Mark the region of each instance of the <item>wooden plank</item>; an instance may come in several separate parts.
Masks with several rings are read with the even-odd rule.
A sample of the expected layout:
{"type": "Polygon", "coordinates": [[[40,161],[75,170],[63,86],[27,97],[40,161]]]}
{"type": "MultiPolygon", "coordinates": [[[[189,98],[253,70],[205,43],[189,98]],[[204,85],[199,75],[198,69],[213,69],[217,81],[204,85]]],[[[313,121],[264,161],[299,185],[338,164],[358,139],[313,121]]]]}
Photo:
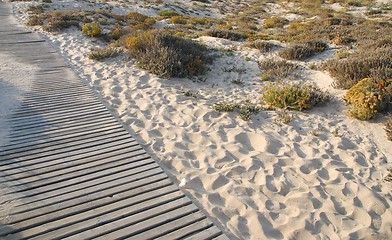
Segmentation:
{"type": "MultiPolygon", "coordinates": [[[[110,116],[107,110],[103,108],[101,109],[97,109],[87,110],[80,112],[76,112],[68,114],[65,116],[61,116],[55,117],[50,119],[50,122],[55,123],[61,123],[70,119],[75,120],[73,119],[77,119],[80,117],[93,115],[96,116],[100,116],[104,117],[109,115],[110,116]]],[[[21,121],[14,123],[16,122],[11,122],[11,126],[14,131],[20,130],[31,127],[31,125],[35,127],[39,127],[47,123],[47,121],[41,120],[36,120],[21,122],[21,121]]]]}
{"type": "Polygon", "coordinates": [[[34,211],[40,214],[45,214],[52,211],[57,211],[70,206],[78,205],[85,202],[91,201],[91,199],[97,199],[111,197],[134,188],[139,187],[167,179],[167,177],[158,166],[146,165],[146,166],[133,169],[136,171],[125,171],[96,179],[78,185],[77,188],[71,187],[60,189],[54,194],[50,196],[38,197],[29,199],[24,197],[22,204],[15,205],[15,207],[9,211],[13,215],[22,214],[34,211]],[[32,201],[26,201],[28,200],[34,200],[32,201]]]}
{"type": "Polygon", "coordinates": [[[145,172],[153,169],[157,167],[153,162],[149,163],[148,162],[143,165],[140,165],[135,167],[135,163],[124,164],[111,170],[109,169],[103,169],[100,171],[94,172],[86,176],[82,176],[77,178],[78,182],[72,179],[67,179],[64,181],[50,182],[46,185],[42,184],[39,188],[32,189],[28,189],[24,187],[10,187],[10,191],[3,195],[2,201],[10,201],[18,199],[24,203],[17,205],[22,205],[35,202],[65,194],[66,193],[88,188],[90,184],[98,179],[100,180],[109,176],[112,177],[119,173],[124,172],[129,173],[134,170],[141,172],[145,172]],[[16,193],[21,194],[17,198],[14,196],[16,193]]]}
{"type": "Polygon", "coordinates": [[[77,116],[69,116],[67,115],[62,118],[59,118],[55,120],[49,120],[43,119],[40,121],[36,121],[30,122],[24,126],[19,123],[16,125],[11,125],[10,127],[12,132],[13,133],[9,135],[17,137],[21,135],[27,136],[36,133],[41,133],[44,131],[54,130],[59,128],[75,126],[82,123],[87,122],[101,121],[104,122],[104,120],[112,120],[111,116],[104,111],[102,111],[98,114],[94,113],[94,114],[89,113],[77,116]]]}
{"type": "MultiPolygon", "coordinates": [[[[175,215],[171,212],[164,215],[166,218],[170,214],[172,218],[164,219],[169,222],[157,223],[155,228],[154,228],[149,231],[145,231],[135,236],[132,236],[133,239],[155,239],[158,237],[171,232],[177,229],[180,229],[187,226],[192,223],[197,226],[193,226],[200,231],[204,230],[205,226],[199,222],[204,219],[205,219],[205,215],[199,211],[196,212],[190,211],[188,212],[181,212],[177,215],[175,215]]],[[[146,224],[152,221],[152,219],[147,219],[146,224]]],[[[163,220],[160,217],[159,220],[163,220]]],[[[195,206],[195,210],[197,209],[195,206]]]]}
{"type": "Polygon", "coordinates": [[[49,142],[38,142],[31,145],[20,145],[17,149],[13,148],[9,150],[3,150],[0,154],[0,156],[7,156],[13,155],[15,158],[17,155],[22,156],[29,155],[29,153],[33,151],[42,150],[46,149],[50,147],[54,147],[63,144],[67,144],[78,140],[82,140],[95,137],[114,133],[118,133],[120,132],[124,133],[124,129],[119,126],[111,128],[103,129],[96,129],[78,133],[69,135],[63,138],[59,138],[59,140],[53,139],[49,142]]]}
{"type": "Polygon", "coordinates": [[[210,228],[206,229],[203,231],[194,235],[188,237],[183,239],[190,240],[209,239],[212,239],[221,235],[222,235],[222,232],[215,226],[211,226],[210,228]]]}
{"type": "MultiPolygon", "coordinates": [[[[72,141],[58,145],[52,145],[48,147],[41,148],[33,150],[23,153],[16,153],[2,158],[3,161],[10,160],[14,163],[21,163],[15,168],[20,170],[21,167],[29,166],[29,170],[32,167],[28,165],[30,164],[24,165],[21,164],[30,162],[32,162],[28,160],[40,159],[43,163],[45,157],[52,156],[73,150],[77,150],[80,145],[83,144],[94,143],[95,147],[96,141],[100,141],[103,143],[110,143],[112,139],[119,140],[128,138],[127,134],[122,131],[118,131],[120,132],[115,132],[110,134],[100,135],[79,140],[72,141]]],[[[8,168],[4,166],[11,166],[2,162],[2,169],[7,171],[7,175],[13,174],[12,169],[14,168],[8,168]]],[[[137,142],[134,142],[133,146],[138,146],[137,142]]],[[[34,164],[38,163],[35,160],[34,164]]],[[[86,145],[89,147],[92,145],[86,145]]]]}
{"type": "MultiPolygon", "coordinates": [[[[76,147],[71,147],[59,149],[49,153],[36,154],[29,156],[23,156],[15,159],[13,158],[5,159],[0,162],[0,165],[3,171],[14,168],[18,168],[26,166],[40,162],[51,161],[58,159],[69,157],[73,157],[85,153],[97,151],[99,147],[102,148],[126,144],[130,147],[132,147],[136,144],[134,139],[131,139],[126,136],[121,137],[116,139],[107,139],[85,143],[76,147]]],[[[139,145],[138,148],[142,148],[139,145]]]]}
{"type": "MultiPolygon", "coordinates": [[[[4,175],[3,178],[7,179],[6,181],[9,186],[15,181],[18,186],[26,183],[29,187],[34,188],[38,186],[43,183],[47,184],[47,182],[63,180],[74,178],[91,173],[97,171],[97,169],[102,170],[109,166],[115,167],[119,165],[123,165],[134,162],[130,160],[133,158],[142,158],[146,156],[144,150],[140,150],[132,151],[132,149],[128,149],[131,151],[130,155],[118,156],[117,154],[114,158],[96,160],[94,161],[84,162],[74,167],[72,166],[68,166],[69,169],[57,169],[51,165],[51,170],[47,172],[43,172],[38,170],[25,171],[19,174],[17,173],[4,175]]],[[[137,165],[138,164],[143,164],[143,161],[138,161],[137,165]]],[[[139,148],[137,145],[133,148],[139,148]]],[[[144,161],[149,163],[152,161],[144,161]]],[[[17,171],[21,171],[18,168],[17,171]]]]}
{"type": "MultiPolygon", "coordinates": [[[[72,215],[72,213],[79,213],[84,212],[101,207],[124,200],[125,204],[127,199],[145,193],[164,188],[171,185],[171,183],[163,173],[161,173],[156,175],[139,179],[136,181],[126,182],[119,186],[114,186],[113,188],[105,189],[105,192],[93,190],[95,191],[93,192],[77,198],[73,198],[67,201],[63,201],[49,205],[43,208],[36,208],[29,211],[25,211],[19,214],[13,214],[8,217],[8,222],[16,226],[16,222],[21,229],[27,226],[33,225],[37,222],[37,218],[44,218],[47,220],[57,220],[67,215],[72,215]]],[[[101,186],[105,188],[105,185],[101,186]]]]}
{"type": "Polygon", "coordinates": [[[106,234],[120,229],[127,226],[138,223],[145,220],[155,216],[158,214],[163,214],[174,210],[180,207],[190,205],[191,201],[185,197],[184,197],[168,202],[164,202],[161,204],[156,204],[156,206],[150,208],[138,213],[133,213],[125,215],[118,219],[114,221],[107,221],[103,222],[99,225],[92,228],[86,229],[79,233],[73,234],[69,234],[61,236],[64,239],[72,240],[85,239],[96,239],[99,237],[106,238],[106,234]]]}
{"type": "Polygon", "coordinates": [[[114,123],[110,126],[103,127],[99,125],[90,126],[86,126],[78,131],[73,133],[69,133],[62,135],[54,136],[54,135],[47,139],[42,139],[31,142],[15,144],[8,144],[7,146],[3,146],[2,149],[2,153],[1,151],[0,156],[8,155],[7,153],[11,152],[15,152],[22,151],[28,151],[28,149],[34,149],[43,145],[40,144],[45,144],[44,146],[52,145],[52,143],[57,142],[64,140],[66,141],[68,139],[73,137],[91,133],[96,132],[102,131],[103,132],[119,128],[124,129],[118,124],[114,123]]]}
{"type": "MultiPolygon", "coordinates": [[[[154,228],[166,223],[182,217],[190,215],[198,211],[197,207],[192,204],[190,205],[182,206],[169,212],[163,212],[163,214],[158,214],[161,212],[155,212],[156,216],[145,219],[141,222],[136,223],[129,226],[125,226],[118,230],[113,232],[108,233],[103,236],[98,237],[94,238],[98,240],[103,239],[116,239],[120,236],[131,239],[138,240],[142,240],[149,239],[145,236],[152,233],[160,234],[156,232],[154,228]]],[[[139,218],[143,218],[143,216],[139,216],[139,218]]]]}
{"type": "Polygon", "coordinates": [[[119,123],[113,122],[113,120],[108,119],[110,120],[104,120],[100,122],[94,122],[90,123],[90,122],[83,124],[76,124],[72,126],[65,128],[47,131],[43,131],[36,133],[30,134],[26,136],[20,135],[17,136],[11,135],[10,143],[14,144],[30,142],[34,142],[38,140],[50,138],[57,136],[66,135],[70,133],[77,132],[84,128],[84,127],[95,126],[100,126],[105,127],[114,125],[119,123]]]}
{"type": "Polygon", "coordinates": [[[214,224],[208,219],[202,219],[200,220],[192,223],[188,225],[174,231],[167,234],[161,234],[163,235],[155,238],[157,240],[166,240],[181,239],[187,236],[192,235],[199,232],[212,226],[214,224]]]}
{"type": "MultiPolygon", "coordinates": [[[[147,209],[160,204],[163,202],[183,197],[184,195],[173,186],[170,185],[165,187],[139,194],[132,197],[99,207],[94,207],[86,211],[81,212],[75,211],[77,212],[68,211],[68,214],[64,216],[58,215],[58,219],[48,219],[44,216],[38,218],[32,219],[32,222],[25,221],[13,224],[16,229],[23,229],[23,233],[22,237],[27,237],[33,239],[52,239],[60,234],[52,231],[59,230],[62,235],[68,231],[75,231],[75,229],[83,227],[85,222],[89,228],[87,220],[92,219],[97,223],[106,219],[115,219],[122,216],[129,211],[134,212],[139,212],[145,209],[147,209]]],[[[6,231],[0,232],[0,237],[10,233],[6,231]]],[[[134,191],[144,192],[143,188],[134,191]]],[[[9,240],[16,239],[12,236],[9,236],[9,240]]]]}

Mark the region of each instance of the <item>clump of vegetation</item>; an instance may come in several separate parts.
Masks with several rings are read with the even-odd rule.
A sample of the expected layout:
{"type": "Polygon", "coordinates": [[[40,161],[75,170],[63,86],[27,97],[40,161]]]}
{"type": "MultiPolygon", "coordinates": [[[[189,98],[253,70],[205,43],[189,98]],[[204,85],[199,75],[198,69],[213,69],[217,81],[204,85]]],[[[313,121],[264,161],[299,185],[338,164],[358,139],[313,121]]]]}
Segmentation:
{"type": "Polygon", "coordinates": [[[93,13],[89,11],[67,10],[65,11],[54,11],[45,13],[30,15],[28,20],[27,25],[32,26],[36,26],[38,25],[43,26],[43,30],[51,32],[58,31],[74,26],[79,27],[81,23],[88,23],[92,21],[87,18],[87,16],[93,13]]]}
{"type": "Polygon", "coordinates": [[[263,53],[269,52],[273,49],[277,47],[278,46],[274,44],[266,41],[253,41],[247,45],[248,47],[256,49],[263,53]]]}
{"type": "Polygon", "coordinates": [[[206,33],[207,37],[208,36],[227,39],[234,41],[237,41],[242,40],[246,38],[246,35],[239,33],[227,30],[220,30],[214,29],[216,30],[211,30],[206,33]]]}
{"type": "Polygon", "coordinates": [[[126,16],[129,23],[130,22],[134,22],[138,23],[143,22],[147,19],[148,19],[148,16],[141,14],[137,12],[128,12],[126,16]]]}
{"type": "Polygon", "coordinates": [[[110,46],[106,46],[106,47],[91,49],[93,50],[89,53],[88,58],[96,60],[102,60],[108,58],[114,57],[119,55],[119,54],[123,52],[121,48],[117,47],[110,46]]]}
{"type": "Polygon", "coordinates": [[[280,28],[287,24],[288,24],[289,21],[286,19],[281,17],[277,17],[273,16],[274,17],[269,18],[265,20],[264,19],[263,27],[267,29],[270,28],[280,28]]]}
{"type": "Polygon", "coordinates": [[[27,11],[32,14],[42,14],[44,11],[44,7],[43,9],[42,5],[33,5],[29,7],[28,7],[27,11]]]}
{"type": "Polygon", "coordinates": [[[351,54],[347,58],[341,59],[335,59],[329,60],[322,65],[323,68],[328,71],[330,75],[334,78],[334,87],[344,89],[349,89],[361,80],[365,78],[373,78],[376,80],[388,79],[392,78],[392,47],[382,47],[378,48],[365,48],[351,54]]]}
{"type": "MultiPolygon", "coordinates": [[[[392,141],[392,117],[389,117],[389,118],[385,124],[385,129],[387,136],[388,140],[392,141]]],[[[392,181],[392,170],[390,175],[391,179],[392,181]]]]}
{"type": "Polygon", "coordinates": [[[293,83],[278,82],[276,83],[269,83],[266,87],[262,88],[262,94],[261,99],[271,108],[285,109],[292,110],[303,111],[311,108],[315,105],[320,103],[324,103],[329,100],[329,94],[321,90],[313,84],[293,83]]]}
{"type": "Polygon", "coordinates": [[[126,47],[129,51],[130,56],[136,59],[141,67],[148,70],[157,75],[164,78],[177,77],[183,77],[192,76],[204,73],[206,70],[206,64],[212,63],[212,57],[209,55],[206,47],[196,42],[178,37],[167,31],[161,30],[148,30],[148,31],[137,33],[134,35],[127,38],[126,43],[126,47]]]}
{"type": "Polygon", "coordinates": [[[368,120],[372,118],[379,112],[387,111],[391,108],[392,104],[392,80],[384,81],[377,81],[370,78],[365,78],[349,89],[345,95],[344,99],[350,106],[348,113],[349,116],[356,118],[360,120],[368,120]]]}
{"type": "Polygon", "coordinates": [[[310,57],[316,54],[317,53],[325,51],[328,47],[328,46],[325,42],[319,41],[309,41],[304,44],[294,45],[284,49],[280,51],[279,56],[286,59],[291,60],[302,60],[306,58],[310,57]]]}
{"type": "Polygon", "coordinates": [[[195,98],[199,97],[198,96],[198,92],[193,92],[193,91],[189,89],[183,92],[185,96],[195,98]]]}
{"type": "Polygon", "coordinates": [[[186,20],[188,19],[182,16],[172,16],[168,21],[168,23],[173,24],[180,24],[184,25],[185,24],[189,21],[186,20]]]}
{"type": "Polygon", "coordinates": [[[95,22],[91,22],[93,23],[87,23],[82,26],[82,33],[86,35],[91,37],[95,37],[101,34],[101,29],[99,23],[95,22]]]}
{"type": "Polygon", "coordinates": [[[129,33],[129,31],[123,28],[121,25],[117,24],[110,30],[109,34],[110,38],[112,38],[114,40],[118,40],[123,36],[129,33]]]}
{"type": "Polygon", "coordinates": [[[390,170],[388,171],[390,171],[388,175],[385,177],[385,181],[390,182],[392,183],[392,169],[390,170]]]}
{"type": "Polygon", "coordinates": [[[275,119],[274,120],[275,123],[282,124],[288,124],[293,121],[295,117],[294,116],[293,114],[289,114],[288,111],[284,110],[282,111],[277,111],[277,115],[275,119]]]}
{"type": "MultiPolygon", "coordinates": [[[[298,65],[289,62],[285,60],[278,60],[268,59],[270,60],[265,60],[257,63],[260,70],[264,72],[262,76],[266,76],[278,78],[285,78],[293,74],[298,67],[298,65]]],[[[268,79],[263,79],[266,80],[268,79]]]]}
{"type": "Polygon", "coordinates": [[[252,103],[249,101],[245,101],[241,103],[227,102],[221,102],[215,103],[213,107],[216,111],[221,112],[230,112],[237,111],[239,115],[242,120],[247,121],[249,120],[251,115],[255,114],[261,111],[261,107],[256,104],[252,103]]]}
{"type": "Polygon", "coordinates": [[[161,10],[159,13],[160,16],[169,18],[170,17],[177,16],[181,15],[175,11],[171,10],[161,10]]]}

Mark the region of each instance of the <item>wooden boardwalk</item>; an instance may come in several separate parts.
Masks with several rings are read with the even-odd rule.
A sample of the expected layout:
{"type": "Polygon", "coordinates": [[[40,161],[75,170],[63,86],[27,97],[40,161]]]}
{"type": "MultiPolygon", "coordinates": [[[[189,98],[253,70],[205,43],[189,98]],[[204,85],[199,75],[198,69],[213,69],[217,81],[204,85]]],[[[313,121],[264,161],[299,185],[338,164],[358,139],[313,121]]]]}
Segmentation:
{"type": "Polygon", "coordinates": [[[197,239],[228,239],[195,204],[177,188],[159,166],[143,149],[98,100],[50,45],[36,34],[24,29],[16,24],[9,5],[0,1],[0,54],[6,54],[20,62],[34,64],[39,69],[34,79],[31,91],[24,93],[24,100],[8,120],[11,125],[8,144],[0,148],[0,239],[197,239]]]}

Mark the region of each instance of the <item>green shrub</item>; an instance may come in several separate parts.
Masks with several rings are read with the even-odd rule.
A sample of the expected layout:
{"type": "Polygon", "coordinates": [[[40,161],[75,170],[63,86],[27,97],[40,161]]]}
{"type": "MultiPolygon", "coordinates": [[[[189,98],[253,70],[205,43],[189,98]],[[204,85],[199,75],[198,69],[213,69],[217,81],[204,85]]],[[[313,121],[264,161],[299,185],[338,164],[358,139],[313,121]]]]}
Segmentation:
{"type": "Polygon", "coordinates": [[[382,112],[387,110],[391,107],[392,85],[392,81],[376,81],[370,78],[365,78],[349,89],[345,95],[344,99],[350,106],[348,113],[349,116],[356,118],[360,120],[368,120],[374,117],[378,112],[382,112]]]}
{"type": "Polygon", "coordinates": [[[237,41],[245,39],[246,37],[244,34],[238,33],[232,31],[224,30],[220,30],[214,29],[216,30],[211,30],[206,33],[207,36],[215,37],[220,38],[228,39],[233,41],[237,41]]]}
{"type": "Polygon", "coordinates": [[[34,26],[38,25],[43,26],[43,30],[52,32],[57,31],[74,26],[79,27],[80,22],[89,22],[86,16],[92,13],[88,11],[70,10],[66,10],[64,11],[53,11],[36,15],[30,15],[27,24],[30,26],[34,26]]]}
{"type": "MultiPolygon", "coordinates": [[[[389,117],[389,118],[385,124],[385,129],[387,136],[388,140],[392,141],[392,117],[389,117]]],[[[390,175],[391,179],[392,181],[392,170],[390,175]]]]}
{"type": "Polygon", "coordinates": [[[44,13],[44,9],[43,9],[42,5],[33,6],[35,5],[28,7],[27,11],[32,14],[40,14],[44,13]]]}
{"type": "Polygon", "coordinates": [[[114,47],[110,46],[106,46],[108,47],[98,48],[92,49],[92,50],[88,56],[91,59],[98,60],[102,60],[107,58],[114,57],[118,55],[122,52],[121,48],[114,47]]]}
{"type": "Polygon", "coordinates": [[[169,10],[161,10],[159,13],[160,16],[165,17],[179,16],[180,14],[175,11],[169,10]]]}
{"type": "Polygon", "coordinates": [[[82,26],[82,33],[88,36],[93,37],[100,35],[101,31],[101,29],[99,23],[95,22],[91,22],[93,23],[87,23],[82,26]]]}
{"type": "Polygon", "coordinates": [[[329,60],[322,65],[322,68],[328,72],[334,79],[334,87],[344,89],[349,89],[363,79],[371,77],[377,80],[388,79],[392,78],[392,47],[383,47],[381,48],[367,48],[351,54],[346,59],[335,59],[329,60]]]}
{"type": "Polygon", "coordinates": [[[128,31],[124,29],[121,25],[117,24],[110,30],[109,35],[112,39],[116,40],[120,39],[120,38],[128,33],[128,31]]]}
{"type": "Polygon", "coordinates": [[[187,40],[180,37],[175,36],[170,32],[162,30],[148,30],[148,31],[137,33],[133,36],[128,37],[126,41],[126,47],[128,48],[130,56],[136,59],[141,67],[148,70],[157,75],[164,78],[177,77],[184,77],[196,75],[206,72],[206,64],[211,63],[212,61],[212,57],[208,55],[207,48],[200,44],[191,40],[187,40]]]}
{"type": "Polygon", "coordinates": [[[263,53],[269,52],[274,48],[278,46],[274,44],[269,42],[263,41],[253,41],[247,45],[248,47],[256,49],[263,53]]]}
{"type": "Polygon", "coordinates": [[[265,87],[261,89],[262,94],[261,98],[269,107],[301,111],[312,108],[315,105],[319,103],[323,103],[329,100],[329,95],[318,88],[314,85],[310,84],[296,83],[276,82],[278,83],[270,83],[265,87]]]}
{"type": "Polygon", "coordinates": [[[260,112],[261,108],[261,107],[248,101],[245,101],[241,103],[227,102],[221,102],[215,103],[213,107],[216,111],[223,112],[231,112],[236,111],[239,115],[242,120],[247,121],[249,120],[251,115],[260,112]]]}
{"type": "Polygon", "coordinates": [[[286,48],[279,52],[279,56],[285,59],[292,60],[302,60],[309,57],[313,56],[315,52],[314,51],[314,50],[309,47],[301,45],[295,45],[286,48]]]}
{"type": "Polygon", "coordinates": [[[127,19],[130,21],[140,22],[144,22],[148,17],[148,16],[141,14],[137,12],[128,12],[127,15],[127,19]]]}
{"type": "Polygon", "coordinates": [[[187,18],[186,18],[182,16],[172,16],[168,21],[168,23],[173,24],[183,24],[181,25],[187,24],[187,18]]]}
{"type": "Polygon", "coordinates": [[[264,19],[263,27],[267,29],[270,28],[280,28],[287,24],[288,24],[289,21],[286,19],[280,17],[276,17],[274,16],[265,20],[264,19]]]}
{"type": "Polygon", "coordinates": [[[285,60],[278,60],[268,59],[270,60],[266,60],[259,62],[258,61],[258,66],[261,71],[263,71],[264,80],[267,80],[267,75],[269,80],[270,77],[284,78],[288,77],[290,75],[294,74],[295,71],[298,67],[298,65],[289,62],[285,60]]]}
{"type": "Polygon", "coordinates": [[[328,46],[325,42],[319,41],[309,41],[304,44],[298,45],[294,45],[286,48],[279,52],[279,56],[286,59],[291,60],[302,60],[310,57],[316,54],[316,53],[325,51],[328,47],[328,46]]]}

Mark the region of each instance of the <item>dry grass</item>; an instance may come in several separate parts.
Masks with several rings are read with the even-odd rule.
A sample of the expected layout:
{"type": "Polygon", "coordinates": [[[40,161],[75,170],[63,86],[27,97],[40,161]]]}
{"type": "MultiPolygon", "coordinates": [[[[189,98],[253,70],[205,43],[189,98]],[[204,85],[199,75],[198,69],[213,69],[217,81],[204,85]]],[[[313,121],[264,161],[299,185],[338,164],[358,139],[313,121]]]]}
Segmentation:
{"type": "Polygon", "coordinates": [[[344,89],[349,89],[361,80],[370,77],[379,80],[383,80],[392,78],[392,47],[377,47],[375,48],[363,48],[343,59],[335,59],[327,61],[323,64],[322,68],[328,71],[330,75],[334,78],[334,87],[344,89]]]}
{"type": "Polygon", "coordinates": [[[102,60],[108,58],[114,57],[119,55],[119,54],[123,52],[122,48],[115,47],[111,46],[107,46],[102,48],[98,48],[92,49],[92,50],[88,56],[91,59],[98,60],[102,60]]]}
{"type": "Polygon", "coordinates": [[[286,59],[291,60],[302,60],[310,57],[315,55],[316,53],[325,51],[328,47],[328,46],[325,42],[319,41],[309,41],[308,43],[290,46],[280,51],[279,56],[286,59]]]}
{"type": "Polygon", "coordinates": [[[218,30],[214,29],[207,32],[206,33],[207,36],[215,37],[220,38],[228,39],[233,41],[237,41],[245,39],[247,36],[243,34],[240,33],[227,30],[218,30]]]}
{"type": "Polygon", "coordinates": [[[268,59],[270,60],[266,60],[259,62],[258,61],[258,66],[261,71],[269,76],[275,78],[285,78],[291,75],[293,75],[298,67],[298,65],[289,62],[284,60],[278,60],[268,59]]]}
{"type": "Polygon", "coordinates": [[[247,47],[256,49],[263,53],[269,52],[275,48],[279,47],[275,44],[265,41],[253,41],[247,45],[247,47]]]}

